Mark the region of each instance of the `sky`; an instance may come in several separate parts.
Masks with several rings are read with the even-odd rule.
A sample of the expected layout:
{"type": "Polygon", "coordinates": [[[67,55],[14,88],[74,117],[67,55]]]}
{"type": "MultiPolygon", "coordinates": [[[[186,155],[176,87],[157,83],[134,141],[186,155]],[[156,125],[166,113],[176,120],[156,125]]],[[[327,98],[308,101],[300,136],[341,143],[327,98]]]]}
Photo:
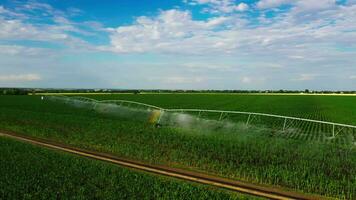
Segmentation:
{"type": "Polygon", "coordinates": [[[147,89],[233,89],[240,90],[251,89],[264,90],[268,89],[305,90],[356,90],[356,0],[171,0],[160,1],[152,0],[95,0],[0,0],[0,87],[86,88],[147,89]]]}

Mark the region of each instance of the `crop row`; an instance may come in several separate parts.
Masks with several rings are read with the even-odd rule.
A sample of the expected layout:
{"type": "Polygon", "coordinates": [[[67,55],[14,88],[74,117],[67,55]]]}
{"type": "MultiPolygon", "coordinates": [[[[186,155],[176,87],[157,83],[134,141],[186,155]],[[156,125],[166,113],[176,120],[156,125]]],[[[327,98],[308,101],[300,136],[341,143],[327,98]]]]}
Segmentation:
{"type": "Polygon", "coordinates": [[[239,195],[228,192],[199,185],[147,174],[126,169],[97,161],[79,157],[67,154],[44,149],[5,138],[0,138],[0,150],[1,154],[0,159],[0,199],[252,199],[252,197],[239,195]]]}
{"type": "MultiPolygon", "coordinates": [[[[256,183],[276,185],[305,192],[313,193],[347,199],[354,199],[356,195],[356,181],[354,177],[356,173],[356,149],[349,146],[322,143],[307,139],[300,138],[301,134],[295,139],[286,139],[282,137],[274,137],[278,132],[257,127],[245,130],[242,126],[231,132],[220,131],[188,130],[179,128],[165,127],[158,129],[146,124],[127,119],[116,118],[86,109],[73,107],[64,104],[47,101],[41,101],[39,97],[1,97],[0,116],[0,129],[6,129],[37,137],[50,139],[84,148],[107,152],[120,156],[152,163],[185,168],[256,183]]],[[[308,127],[307,123],[301,126],[308,127]]]]}
{"type": "MultiPolygon", "coordinates": [[[[274,133],[273,135],[292,139],[316,141],[326,143],[333,143],[343,145],[349,145],[353,146],[356,142],[356,128],[339,126],[334,126],[330,124],[325,124],[317,122],[313,122],[294,119],[288,119],[257,115],[250,115],[242,113],[227,113],[200,111],[186,111],[178,109],[176,112],[162,112],[159,117],[160,124],[182,128],[211,130],[216,131],[228,131],[233,132],[239,127],[245,125],[244,129],[253,126],[257,126],[271,129],[274,133]]],[[[142,105],[126,102],[115,102],[99,103],[90,98],[62,97],[51,96],[46,99],[61,103],[65,103],[71,106],[83,108],[114,117],[124,118],[144,122],[148,121],[149,117],[152,113],[152,108],[142,105]]],[[[316,112],[304,117],[311,119],[315,118],[322,119],[322,112],[316,112]]]]}
{"type": "Polygon", "coordinates": [[[143,94],[139,95],[123,94],[119,94],[115,95],[91,95],[87,97],[102,100],[114,99],[131,100],[146,103],[166,108],[188,108],[207,109],[230,110],[253,112],[258,112],[296,117],[308,118],[318,120],[330,121],[340,123],[351,124],[356,125],[356,96],[325,96],[317,95],[313,96],[305,95],[254,95],[232,94],[143,94]]]}

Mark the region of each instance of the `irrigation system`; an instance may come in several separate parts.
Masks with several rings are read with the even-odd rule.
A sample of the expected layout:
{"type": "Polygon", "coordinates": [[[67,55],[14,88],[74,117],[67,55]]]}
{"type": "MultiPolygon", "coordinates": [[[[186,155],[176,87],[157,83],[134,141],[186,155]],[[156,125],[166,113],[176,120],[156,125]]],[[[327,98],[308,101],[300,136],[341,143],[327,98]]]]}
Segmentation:
{"type": "Polygon", "coordinates": [[[216,114],[215,120],[220,121],[226,118],[227,115],[235,115],[237,114],[246,116],[244,123],[248,126],[252,123],[252,119],[256,117],[266,117],[271,118],[278,119],[282,121],[281,126],[281,130],[284,131],[288,128],[290,128],[291,124],[296,121],[313,123],[321,125],[326,125],[331,126],[332,139],[336,136],[341,132],[349,129],[352,133],[356,133],[356,126],[354,125],[345,124],[333,122],[302,118],[272,114],[253,112],[237,111],[221,110],[199,109],[180,108],[176,109],[170,109],[162,108],[157,106],[144,103],[127,100],[98,100],[90,98],[77,96],[71,97],[60,95],[47,97],[54,99],[59,99],[67,101],[71,101],[71,100],[83,102],[90,103],[94,104],[94,109],[97,105],[104,104],[112,104],[129,107],[143,107],[149,110],[158,110],[160,114],[156,123],[159,124],[162,118],[165,113],[195,113],[195,116],[200,117],[206,113],[212,113],[216,114]]]}

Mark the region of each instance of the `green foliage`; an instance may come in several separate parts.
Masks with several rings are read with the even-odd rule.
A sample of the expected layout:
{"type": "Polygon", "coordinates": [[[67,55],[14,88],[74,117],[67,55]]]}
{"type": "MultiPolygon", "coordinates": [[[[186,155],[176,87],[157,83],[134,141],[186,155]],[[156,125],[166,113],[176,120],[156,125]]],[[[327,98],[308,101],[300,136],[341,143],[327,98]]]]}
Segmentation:
{"type": "Polygon", "coordinates": [[[0,88],[0,95],[27,95],[30,91],[28,89],[14,88],[0,88]]]}
{"type": "MultiPolygon", "coordinates": [[[[274,136],[275,134],[267,129],[237,130],[233,132],[221,132],[198,130],[190,131],[183,129],[165,127],[157,129],[147,124],[137,122],[126,119],[115,118],[82,108],[75,108],[62,104],[45,101],[41,101],[40,97],[32,96],[22,97],[0,97],[0,128],[34,136],[54,140],[84,148],[107,152],[120,156],[161,164],[201,171],[226,177],[258,183],[276,185],[310,193],[314,193],[346,199],[354,199],[356,195],[356,149],[352,146],[342,146],[317,142],[296,138],[292,140],[274,136]]],[[[307,96],[284,96],[195,94],[191,95],[175,94],[145,95],[115,95],[91,96],[92,98],[103,99],[116,98],[134,100],[165,107],[206,108],[214,109],[241,110],[325,119],[343,123],[350,123],[356,117],[355,97],[307,96]]]]}

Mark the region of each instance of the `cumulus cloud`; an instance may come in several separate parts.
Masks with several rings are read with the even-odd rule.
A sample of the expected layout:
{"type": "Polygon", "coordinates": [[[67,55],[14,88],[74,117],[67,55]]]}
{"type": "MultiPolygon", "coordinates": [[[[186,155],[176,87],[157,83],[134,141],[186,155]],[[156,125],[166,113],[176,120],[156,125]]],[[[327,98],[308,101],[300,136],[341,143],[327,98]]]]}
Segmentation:
{"type": "Polygon", "coordinates": [[[15,75],[0,75],[0,82],[23,82],[36,81],[41,80],[41,76],[37,74],[19,74],[15,75]]]}
{"type": "Polygon", "coordinates": [[[341,55],[334,46],[347,45],[351,45],[356,42],[356,33],[353,31],[356,27],[354,20],[356,20],[356,4],[355,6],[341,7],[323,12],[314,13],[314,17],[301,20],[294,12],[289,13],[278,16],[278,20],[270,24],[251,25],[238,16],[230,17],[223,16],[211,18],[204,20],[194,20],[188,11],[173,10],[161,11],[157,17],[138,17],[134,24],[110,29],[111,46],[101,47],[102,50],[107,50],[119,53],[148,52],[213,55],[214,54],[240,54],[238,55],[253,54],[256,56],[263,55],[280,55],[286,58],[303,60],[301,58],[316,59],[321,59],[331,55],[341,55]],[[328,48],[320,49],[316,53],[314,49],[321,46],[328,48]]]}
{"type": "Polygon", "coordinates": [[[235,8],[235,10],[243,12],[241,11],[245,11],[249,9],[249,8],[248,4],[244,3],[242,3],[238,4],[235,8]]]}
{"type": "MultiPolygon", "coordinates": [[[[317,80],[321,82],[325,74],[333,75],[344,81],[355,78],[349,75],[354,71],[356,52],[356,5],[354,0],[336,4],[334,0],[311,1],[307,0],[260,0],[256,3],[244,4],[249,1],[219,0],[186,0],[187,4],[196,5],[192,11],[179,9],[161,10],[155,15],[136,17],[132,23],[111,27],[106,27],[97,21],[90,21],[79,23],[71,20],[70,16],[82,15],[81,11],[74,8],[59,10],[49,5],[31,1],[27,3],[17,3],[15,8],[0,6],[0,40],[6,42],[0,44],[0,58],[3,71],[12,72],[14,66],[23,71],[27,66],[32,66],[31,71],[37,71],[36,67],[44,69],[43,65],[57,65],[57,69],[51,73],[63,73],[62,62],[54,62],[46,56],[40,60],[36,57],[26,57],[36,55],[46,55],[50,49],[40,48],[35,44],[60,44],[60,49],[54,49],[56,55],[71,56],[80,50],[101,51],[96,55],[101,56],[107,51],[119,54],[132,66],[141,66],[136,68],[123,66],[121,62],[113,59],[105,62],[97,58],[95,65],[102,67],[106,64],[114,67],[105,71],[116,71],[115,75],[130,72],[130,81],[120,82],[135,83],[138,79],[147,81],[146,76],[152,72],[152,78],[159,71],[160,75],[150,83],[160,82],[154,86],[182,84],[187,88],[193,85],[205,86],[208,82],[214,87],[224,88],[229,84],[232,89],[238,84],[248,87],[258,84],[265,86],[275,83],[279,89],[281,80],[292,83],[291,81],[307,81],[299,84],[315,83],[309,81],[319,76],[317,80]],[[204,20],[195,18],[196,12],[206,11],[204,20]],[[21,47],[22,41],[36,41],[34,46],[27,44],[21,47]],[[165,61],[165,65],[157,65],[155,57],[165,61]],[[262,74],[273,81],[265,81],[258,74],[262,74]],[[277,9],[283,5],[290,5],[285,9],[277,9]],[[29,65],[23,66],[24,56],[29,65]],[[89,45],[89,41],[98,44],[102,46],[89,45]],[[138,71],[146,73],[138,78],[138,71]],[[47,60],[46,64],[37,65],[47,60]],[[212,80],[213,75],[220,79],[216,79],[212,80]],[[132,54],[126,58],[124,54],[132,54]],[[110,41],[104,44],[107,40],[108,35],[110,41]]],[[[94,74],[91,78],[99,76],[93,62],[97,56],[89,56],[85,59],[75,58],[75,66],[86,63],[77,74],[94,74]],[[88,72],[89,64],[93,71],[88,72]]],[[[150,87],[142,81],[139,86],[150,87]]],[[[72,65],[68,58],[65,64],[72,65]]],[[[108,57],[116,55],[109,53],[108,57]]],[[[116,79],[113,74],[111,79],[116,79]]]]}
{"type": "Polygon", "coordinates": [[[182,53],[188,50],[188,53],[197,54],[212,50],[228,45],[228,41],[224,42],[222,36],[217,34],[214,29],[221,27],[231,19],[226,17],[221,17],[211,18],[205,21],[197,21],[193,20],[190,12],[186,11],[181,11],[172,9],[174,10],[162,11],[159,16],[153,18],[145,17],[139,17],[134,25],[126,26],[121,26],[113,30],[111,29],[112,33],[110,37],[112,46],[108,49],[103,50],[111,50],[119,53],[140,52],[169,52],[174,53],[178,52],[182,53]]]}

